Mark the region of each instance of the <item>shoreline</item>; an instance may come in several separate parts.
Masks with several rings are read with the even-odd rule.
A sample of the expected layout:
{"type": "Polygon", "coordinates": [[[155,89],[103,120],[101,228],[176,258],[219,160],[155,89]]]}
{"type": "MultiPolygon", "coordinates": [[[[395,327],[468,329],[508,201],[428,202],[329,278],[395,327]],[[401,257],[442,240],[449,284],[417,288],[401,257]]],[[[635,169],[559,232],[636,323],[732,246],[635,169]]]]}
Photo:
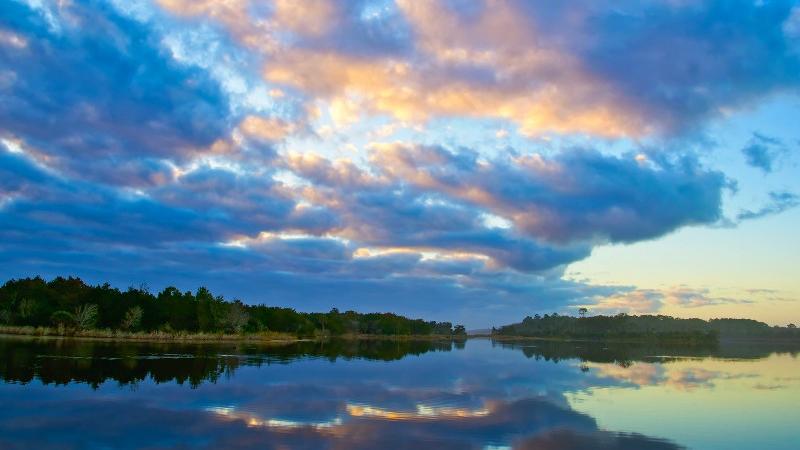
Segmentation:
{"type": "Polygon", "coordinates": [[[153,332],[129,332],[110,330],[95,330],[77,331],[73,333],[59,333],[57,329],[46,327],[24,327],[0,326],[0,338],[18,337],[58,339],[95,340],[130,342],[163,342],[186,343],[246,343],[289,344],[301,342],[323,342],[333,340],[384,340],[407,341],[465,341],[468,337],[440,335],[385,335],[351,334],[335,336],[298,337],[287,333],[275,332],[264,332],[244,334],[202,333],[175,332],[171,333],[159,331],[153,332]]]}
{"type": "Polygon", "coordinates": [[[600,343],[623,344],[645,344],[649,343],[693,346],[710,345],[716,345],[720,342],[716,339],[712,340],[692,340],[670,339],[648,338],[587,338],[565,337],[547,337],[496,335],[481,335],[476,337],[487,338],[499,342],[506,342],[511,343],[523,341],[535,341],[544,342],[567,343],[571,342],[580,343],[600,343]]]}
{"type": "Polygon", "coordinates": [[[557,337],[521,336],[503,335],[490,335],[482,334],[480,335],[471,335],[470,338],[480,338],[489,339],[499,342],[508,342],[510,343],[524,341],[556,342],[561,343],[574,342],[585,343],[644,344],[650,343],[672,345],[687,345],[691,346],[745,343],[784,343],[795,344],[800,343],[800,338],[788,337],[765,337],[761,336],[745,337],[739,337],[725,336],[712,340],[693,340],[649,338],[591,338],[557,337]]]}
{"type": "Polygon", "coordinates": [[[276,332],[265,332],[241,334],[173,332],[127,332],[115,330],[89,330],[64,333],[52,327],[0,326],[0,338],[27,338],[93,340],[127,342],[193,343],[199,344],[246,343],[273,344],[290,344],[304,342],[326,342],[332,340],[366,340],[463,342],[473,339],[486,339],[500,343],[539,342],[567,343],[651,344],[696,346],[743,343],[773,343],[800,344],[800,339],[792,338],[746,337],[721,337],[712,341],[650,338],[599,338],[524,336],[477,334],[463,336],[441,335],[379,335],[369,334],[321,335],[309,337],[299,337],[288,333],[276,332]]]}

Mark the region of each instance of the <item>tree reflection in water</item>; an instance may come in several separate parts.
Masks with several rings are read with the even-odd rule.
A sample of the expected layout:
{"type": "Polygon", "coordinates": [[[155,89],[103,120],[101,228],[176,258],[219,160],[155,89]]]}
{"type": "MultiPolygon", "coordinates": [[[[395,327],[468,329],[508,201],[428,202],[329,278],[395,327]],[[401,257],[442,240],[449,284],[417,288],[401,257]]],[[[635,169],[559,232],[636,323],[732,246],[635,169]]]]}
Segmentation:
{"type": "Polygon", "coordinates": [[[1,338],[0,346],[0,378],[6,381],[25,383],[37,379],[46,384],[87,383],[95,388],[106,381],[112,380],[124,385],[137,383],[149,378],[158,383],[174,382],[195,387],[206,381],[215,382],[222,376],[230,376],[238,367],[288,363],[301,358],[323,358],[333,361],[340,359],[361,359],[390,361],[400,359],[408,355],[419,355],[432,351],[450,351],[454,344],[449,341],[366,340],[334,340],[323,342],[307,341],[275,345],[244,343],[201,344],[83,340],[69,339],[1,338]]]}

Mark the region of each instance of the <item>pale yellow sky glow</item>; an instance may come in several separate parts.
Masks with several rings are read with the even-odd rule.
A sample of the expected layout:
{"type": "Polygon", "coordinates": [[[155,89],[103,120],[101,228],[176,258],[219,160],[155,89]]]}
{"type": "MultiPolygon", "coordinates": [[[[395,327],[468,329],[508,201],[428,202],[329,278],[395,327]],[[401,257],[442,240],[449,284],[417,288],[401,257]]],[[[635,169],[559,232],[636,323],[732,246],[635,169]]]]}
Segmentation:
{"type": "Polygon", "coordinates": [[[759,221],[742,224],[737,229],[703,228],[688,228],[658,240],[626,245],[597,247],[589,258],[571,265],[566,272],[568,277],[599,284],[618,285],[631,285],[641,289],[668,291],[681,288],[704,290],[704,295],[711,298],[730,299],[734,301],[687,308],[677,304],[666,303],[659,311],[667,314],[705,318],[720,317],[748,317],[780,325],[800,322],[800,243],[795,225],[800,219],[800,212],[795,210],[759,221]],[[736,299],[750,303],[735,303],[736,299]]]}

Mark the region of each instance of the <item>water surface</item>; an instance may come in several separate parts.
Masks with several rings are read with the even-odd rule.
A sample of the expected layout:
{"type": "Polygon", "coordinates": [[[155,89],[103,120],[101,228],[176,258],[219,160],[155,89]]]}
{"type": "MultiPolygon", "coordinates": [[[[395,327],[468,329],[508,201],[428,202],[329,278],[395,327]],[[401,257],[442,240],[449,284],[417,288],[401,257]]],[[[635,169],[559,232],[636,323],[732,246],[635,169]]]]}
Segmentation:
{"type": "Polygon", "coordinates": [[[349,341],[268,346],[252,344],[153,344],[0,337],[0,448],[321,448],[344,449],[374,448],[577,449],[796,449],[800,438],[800,363],[797,346],[729,343],[716,347],[673,348],[657,346],[535,342],[499,343],[479,338],[463,343],[349,341]]]}

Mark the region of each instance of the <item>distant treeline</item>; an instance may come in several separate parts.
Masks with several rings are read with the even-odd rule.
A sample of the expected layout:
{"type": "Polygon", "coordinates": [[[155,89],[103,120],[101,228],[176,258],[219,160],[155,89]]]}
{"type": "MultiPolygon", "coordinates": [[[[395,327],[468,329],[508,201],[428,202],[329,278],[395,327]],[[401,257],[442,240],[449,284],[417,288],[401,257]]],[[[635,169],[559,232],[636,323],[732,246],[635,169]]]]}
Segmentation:
{"type": "Polygon", "coordinates": [[[712,319],[708,321],[700,319],[684,319],[661,315],[633,315],[621,314],[610,316],[600,315],[585,317],[575,317],[554,313],[549,315],[526,317],[522,322],[508,325],[493,330],[494,335],[509,336],[571,338],[604,339],[650,339],[688,341],[714,341],[720,338],[800,338],[800,331],[793,324],[786,327],[772,327],[765,323],[749,319],[712,319]]]}
{"type": "Polygon", "coordinates": [[[0,325],[47,327],[57,327],[67,334],[72,330],[103,329],[146,332],[155,331],[201,333],[240,333],[281,332],[301,336],[338,336],[352,334],[383,335],[423,335],[466,336],[462,325],[453,326],[450,322],[440,322],[411,319],[391,313],[360,313],[352,311],[340,312],[335,308],[326,313],[304,313],[288,308],[260,305],[247,305],[238,300],[229,301],[220,296],[214,296],[208,289],[201,287],[194,293],[169,287],[154,295],[146,287],[132,288],[122,291],[107,284],[93,286],[85,283],[79,278],[56,278],[48,282],[40,277],[9,280],[0,289],[0,325]]]}

